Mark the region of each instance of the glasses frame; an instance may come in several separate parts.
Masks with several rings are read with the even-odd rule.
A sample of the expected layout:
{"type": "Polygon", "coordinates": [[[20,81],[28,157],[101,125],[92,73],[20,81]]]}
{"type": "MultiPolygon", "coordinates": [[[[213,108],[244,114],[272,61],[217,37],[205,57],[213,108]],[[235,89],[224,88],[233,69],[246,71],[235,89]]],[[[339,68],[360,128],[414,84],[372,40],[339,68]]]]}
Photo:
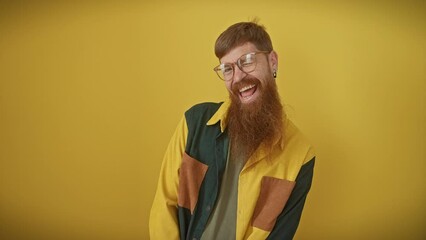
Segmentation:
{"type": "Polygon", "coordinates": [[[252,71],[244,71],[242,66],[241,65],[241,60],[243,56],[246,56],[252,54],[256,57],[257,54],[269,54],[273,51],[255,51],[257,52],[252,52],[244,54],[239,57],[236,62],[232,63],[222,63],[213,69],[221,80],[225,81],[229,81],[232,80],[235,73],[235,66],[236,66],[243,72],[247,74],[252,72],[255,71],[255,70],[257,66],[257,60],[255,57],[255,65],[252,71]],[[232,68],[232,76],[228,79],[226,79],[222,78],[219,72],[220,71],[222,71],[222,69],[225,64],[230,64],[232,68]]]}

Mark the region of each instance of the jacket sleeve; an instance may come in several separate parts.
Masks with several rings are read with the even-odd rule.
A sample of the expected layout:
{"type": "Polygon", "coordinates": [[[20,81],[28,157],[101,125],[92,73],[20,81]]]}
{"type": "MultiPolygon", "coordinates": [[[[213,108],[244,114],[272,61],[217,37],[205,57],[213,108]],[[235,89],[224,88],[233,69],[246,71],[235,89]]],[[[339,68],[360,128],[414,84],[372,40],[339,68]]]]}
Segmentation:
{"type": "Polygon", "coordinates": [[[267,239],[273,240],[278,239],[283,240],[289,240],[293,239],[295,233],[299,223],[304,205],[306,198],[311,186],[313,176],[313,172],[315,161],[315,156],[310,161],[306,162],[301,168],[296,179],[296,184],[289,198],[285,207],[282,212],[278,217],[277,221],[273,229],[269,235],[267,239]]]}
{"type": "Polygon", "coordinates": [[[181,164],[182,158],[185,148],[187,138],[188,130],[185,118],[183,117],[180,121],[168,145],[162,164],[156,192],[150,214],[149,224],[150,240],[175,239],[179,239],[179,229],[177,211],[177,202],[179,178],[178,172],[181,164]]]}

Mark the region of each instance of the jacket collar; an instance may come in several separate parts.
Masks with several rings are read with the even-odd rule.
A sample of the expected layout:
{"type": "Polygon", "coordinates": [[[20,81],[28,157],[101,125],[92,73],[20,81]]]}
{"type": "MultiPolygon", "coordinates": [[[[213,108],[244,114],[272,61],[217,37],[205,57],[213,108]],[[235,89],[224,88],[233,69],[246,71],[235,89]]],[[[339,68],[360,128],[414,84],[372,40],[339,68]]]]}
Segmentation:
{"type": "Polygon", "coordinates": [[[209,120],[207,123],[208,126],[213,125],[220,121],[220,126],[222,134],[225,131],[226,127],[226,121],[225,121],[227,113],[230,103],[230,99],[227,100],[223,102],[223,103],[216,112],[209,120]]]}

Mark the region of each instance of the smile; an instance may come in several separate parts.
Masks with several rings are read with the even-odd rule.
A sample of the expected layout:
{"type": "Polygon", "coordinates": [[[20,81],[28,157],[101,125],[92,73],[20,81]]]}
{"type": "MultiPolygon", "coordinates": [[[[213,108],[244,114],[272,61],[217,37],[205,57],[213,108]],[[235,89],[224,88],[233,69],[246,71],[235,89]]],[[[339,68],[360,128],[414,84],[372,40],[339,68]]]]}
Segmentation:
{"type": "Polygon", "coordinates": [[[241,99],[245,101],[250,99],[253,96],[257,89],[256,84],[252,84],[243,87],[239,89],[240,97],[241,99]]]}

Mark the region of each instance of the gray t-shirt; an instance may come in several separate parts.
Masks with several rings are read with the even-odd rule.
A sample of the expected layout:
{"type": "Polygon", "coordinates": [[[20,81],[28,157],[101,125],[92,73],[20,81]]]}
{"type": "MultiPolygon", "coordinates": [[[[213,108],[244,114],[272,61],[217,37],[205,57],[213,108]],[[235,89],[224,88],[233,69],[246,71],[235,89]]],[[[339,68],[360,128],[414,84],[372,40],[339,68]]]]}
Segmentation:
{"type": "Polygon", "coordinates": [[[218,198],[214,209],[201,238],[201,240],[232,240],[236,239],[236,221],[238,197],[238,183],[239,175],[244,165],[245,160],[238,156],[235,158],[228,154],[227,164],[225,170],[222,181],[218,198]]]}

